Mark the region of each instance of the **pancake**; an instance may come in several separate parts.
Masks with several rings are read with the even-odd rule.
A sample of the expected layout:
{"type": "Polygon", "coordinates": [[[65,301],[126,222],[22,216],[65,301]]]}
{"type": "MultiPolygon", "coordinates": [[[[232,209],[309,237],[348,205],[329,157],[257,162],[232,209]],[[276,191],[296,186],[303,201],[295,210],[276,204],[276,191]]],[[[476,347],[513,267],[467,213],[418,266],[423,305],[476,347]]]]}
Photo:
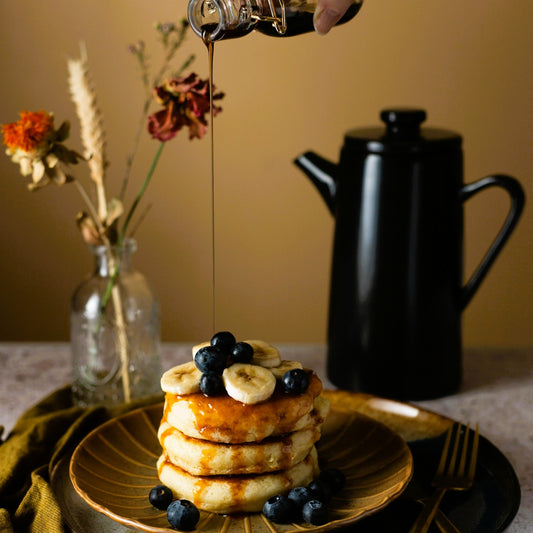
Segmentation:
{"type": "Polygon", "coordinates": [[[180,396],[166,392],[163,420],[186,435],[192,437],[214,442],[231,443],[257,442],[271,436],[281,435],[316,425],[316,419],[327,414],[327,407],[323,404],[328,401],[323,399],[316,405],[315,401],[323,389],[321,382],[314,372],[309,370],[310,385],[304,394],[290,395],[283,392],[279,382],[273,395],[266,401],[256,404],[243,404],[227,395],[208,397],[199,392],[180,396]]]}
{"type": "Polygon", "coordinates": [[[157,464],[159,479],[173,491],[175,497],[188,499],[201,509],[217,513],[254,512],[261,511],[264,503],[268,498],[280,493],[284,493],[297,486],[308,485],[319,473],[316,449],[314,445],[311,451],[304,460],[286,470],[269,473],[253,475],[209,476],[195,476],[188,473],[171,462],[165,455],[161,455],[157,464]]]}
{"type": "Polygon", "coordinates": [[[302,461],[309,453],[314,444],[320,437],[320,430],[318,425],[280,437],[270,437],[258,443],[225,444],[212,442],[187,436],[167,423],[163,421],[159,428],[158,437],[167,459],[174,464],[190,474],[200,476],[255,474],[287,469],[302,461]]]}

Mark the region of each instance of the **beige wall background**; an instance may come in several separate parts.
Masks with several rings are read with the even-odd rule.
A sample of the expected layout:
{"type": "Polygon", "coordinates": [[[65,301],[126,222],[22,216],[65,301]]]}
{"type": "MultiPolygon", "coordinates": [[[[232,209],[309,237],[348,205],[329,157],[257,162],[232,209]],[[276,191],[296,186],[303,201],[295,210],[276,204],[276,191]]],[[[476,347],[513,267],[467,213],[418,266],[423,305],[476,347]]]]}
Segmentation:
{"type": "MultiPolygon", "coordinates": [[[[377,124],[381,108],[394,105],[421,106],[429,112],[428,124],[458,131],[464,136],[465,182],[499,171],[519,177],[530,197],[533,187],[533,30],[532,0],[423,0],[391,1],[367,0],[357,19],[323,37],[314,34],[279,40],[257,34],[215,45],[215,84],[226,93],[223,113],[215,120],[215,164],[217,329],[231,329],[240,337],[262,337],[272,341],[324,342],[326,331],[333,220],[313,187],[291,162],[300,153],[311,148],[336,162],[346,129],[377,124]]],[[[21,109],[53,111],[58,122],[68,118],[74,124],[70,147],[81,149],[75,112],[66,92],[66,59],[77,55],[80,40],[86,43],[108,135],[109,186],[118,193],[127,153],[141,106],[142,92],[136,63],[126,45],[144,38],[154,64],[161,58],[151,23],[175,20],[186,14],[186,0],[89,0],[41,2],[0,0],[0,123],[15,121],[21,109]]],[[[82,204],[75,189],[50,187],[30,194],[17,167],[0,156],[0,340],[68,340],[70,294],[92,267],[91,259],[73,221],[82,204]]],[[[207,338],[211,333],[211,262],[210,165],[208,140],[189,142],[183,133],[168,145],[145,200],[154,206],[138,232],[139,250],[135,257],[136,267],[148,276],[161,300],[162,332],[164,341],[187,341],[207,338]]],[[[464,345],[532,345],[531,302],[533,295],[532,216],[527,205],[521,223],[463,316],[464,345]]],[[[491,190],[472,199],[466,206],[465,276],[475,268],[502,223],[510,202],[503,191],[491,190]]],[[[144,176],[157,145],[145,135],[141,144],[131,195],[144,176]]],[[[197,53],[194,69],[204,77],[208,74],[205,46],[191,33],[181,54],[197,53]]]]}

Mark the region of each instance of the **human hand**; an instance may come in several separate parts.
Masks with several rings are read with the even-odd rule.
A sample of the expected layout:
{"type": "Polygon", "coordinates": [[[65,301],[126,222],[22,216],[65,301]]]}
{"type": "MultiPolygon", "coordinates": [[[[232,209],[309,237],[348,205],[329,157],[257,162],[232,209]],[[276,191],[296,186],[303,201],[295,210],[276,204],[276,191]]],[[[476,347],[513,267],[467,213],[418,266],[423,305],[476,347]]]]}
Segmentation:
{"type": "Polygon", "coordinates": [[[326,34],[341,18],[352,4],[354,0],[318,0],[317,7],[315,11],[313,20],[315,31],[322,35],[326,34]]]}

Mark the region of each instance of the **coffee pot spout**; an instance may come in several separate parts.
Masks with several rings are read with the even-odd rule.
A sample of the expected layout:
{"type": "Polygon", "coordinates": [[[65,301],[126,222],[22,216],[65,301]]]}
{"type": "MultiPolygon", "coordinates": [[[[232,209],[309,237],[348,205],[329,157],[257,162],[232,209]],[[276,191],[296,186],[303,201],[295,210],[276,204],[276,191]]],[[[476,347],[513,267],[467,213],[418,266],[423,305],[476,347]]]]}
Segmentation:
{"type": "Polygon", "coordinates": [[[335,215],[337,184],[337,164],[331,162],[322,157],[314,152],[308,151],[297,157],[294,162],[311,180],[324,200],[332,215],[335,215]]]}

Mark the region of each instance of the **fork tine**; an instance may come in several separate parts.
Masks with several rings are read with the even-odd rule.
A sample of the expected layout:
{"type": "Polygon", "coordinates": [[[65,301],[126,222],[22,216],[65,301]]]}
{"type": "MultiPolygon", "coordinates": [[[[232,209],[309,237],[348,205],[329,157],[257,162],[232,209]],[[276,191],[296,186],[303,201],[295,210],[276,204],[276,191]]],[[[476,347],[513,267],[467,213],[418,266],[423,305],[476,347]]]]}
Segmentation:
{"type": "MultiPolygon", "coordinates": [[[[462,448],[460,461],[458,470],[456,475],[463,476],[465,471],[466,461],[468,449],[468,445],[470,430],[470,425],[468,422],[464,435],[464,439],[462,444],[462,448]]],[[[460,427],[459,430],[460,432],[460,427]]]]}
{"type": "Polygon", "coordinates": [[[474,435],[472,440],[470,425],[466,426],[463,439],[461,433],[462,423],[453,423],[447,430],[445,441],[438,467],[432,482],[435,490],[417,517],[408,533],[427,533],[445,493],[449,490],[466,490],[472,487],[475,475],[479,441],[479,432],[477,423],[474,435]],[[458,455],[460,455],[458,471],[455,472],[458,455]],[[465,468],[468,461],[468,472],[465,477],[465,468]],[[453,447],[450,452],[452,437],[454,437],[453,447]],[[456,436],[452,435],[456,425],[456,436]]]}
{"type": "Polygon", "coordinates": [[[454,424],[452,424],[449,428],[447,432],[445,442],[441,455],[436,473],[437,477],[443,475],[445,470],[447,457],[452,435],[454,424]]]}
{"type": "Polygon", "coordinates": [[[453,476],[455,468],[460,440],[461,426],[459,423],[456,423],[457,429],[453,449],[448,468],[447,473],[448,476],[453,476]]]}
{"type": "Polygon", "coordinates": [[[478,450],[479,442],[479,428],[477,423],[476,426],[473,441],[470,461],[469,468],[467,476],[469,481],[472,482],[475,476],[477,461],[478,450]]]}

